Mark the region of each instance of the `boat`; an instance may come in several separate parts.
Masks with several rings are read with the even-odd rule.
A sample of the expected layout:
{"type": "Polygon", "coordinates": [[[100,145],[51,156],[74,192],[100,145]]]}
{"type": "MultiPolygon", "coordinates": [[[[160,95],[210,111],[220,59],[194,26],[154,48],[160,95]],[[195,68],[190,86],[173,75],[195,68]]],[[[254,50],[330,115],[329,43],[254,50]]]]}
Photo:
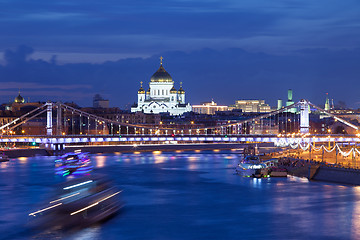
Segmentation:
{"type": "Polygon", "coordinates": [[[10,160],[8,156],[4,154],[4,153],[3,151],[1,155],[0,153],[0,162],[6,162],[10,160]]]}
{"type": "Polygon", "coordinates": [[[287,177],[288,174],[287,169],[283,168],[281,168],[273,167],[269,169],[269,173],[270,177],[287,177]]]}
{"type": "Polygon", "coordinates": [[[268,169],[266,165],[266,164],[260,162],[260,160],[259,156],[255,155],[248,155],[243,158],[240,161],[236,168],[236,172],[240,175],[246,177],[254,177],[259,178],[264,177],[268,177],[268,169]]]}
{"type": "Polygon", "coordinates": [[[73,175],[83,175],[88,173],[92,171],[93,167],[91,163],[91,161],[87,153],[83,153],[78,151],[74,152],[72,152],[64,154],[60,158],[55,160],[55,174],[62,175],[62,176],[73,175]]]}
{"type": "Polygon", "coordinates": [[[31,227],[48,228],[54,227],[67,228],[65,229],[87,226],[106,219],[114,215],[124,206],[124,202],[120,198],[122,190],[117,189],[106,176],[97,174],[92,176],[86,176],[73,179],[57,186],[55,192],[54,197],[38,210],[35,211],[29,214],[29,224],[31,227]]]}

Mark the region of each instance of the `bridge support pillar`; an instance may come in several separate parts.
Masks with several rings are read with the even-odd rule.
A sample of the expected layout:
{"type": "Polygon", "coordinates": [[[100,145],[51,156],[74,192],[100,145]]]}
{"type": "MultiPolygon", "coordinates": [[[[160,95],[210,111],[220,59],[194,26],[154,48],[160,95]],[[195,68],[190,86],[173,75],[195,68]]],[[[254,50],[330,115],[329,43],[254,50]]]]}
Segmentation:
{"type": "Polygon", "coordinates": [[[300,102],[300,133],[309,133],[309,105],[307,101],[303,99],[300,102]]]}
{"type": "Polygon", "coordinates": [[[47,107],[47,117],[46,134],[48,135],[52,135],[52,107],[53,107],[51,102],[48,102],[46,103],[47,107]]]}
{"type": "Polygon", "coordinates": [[[62,155],[64,154],[65,146],[64,144],[54,144],[53,147],[54,155],[62,155]]]}

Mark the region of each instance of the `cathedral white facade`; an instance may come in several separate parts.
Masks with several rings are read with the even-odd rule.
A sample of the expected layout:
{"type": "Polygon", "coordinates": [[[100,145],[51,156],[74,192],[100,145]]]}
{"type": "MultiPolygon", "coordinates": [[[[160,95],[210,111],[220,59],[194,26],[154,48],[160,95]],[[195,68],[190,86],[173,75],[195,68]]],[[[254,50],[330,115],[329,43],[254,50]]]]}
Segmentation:
{"type": "Polygon", "coordinates": [[[145,113],[162,113],[167,112],[171,115],[181,115],[185,112],[189,112],[193,110],[190,104],[185,102],[185,92],[182,87],[180,82],[180,86],[179,91],[175,89],[173,80],[169,73],[165,70],[162,64],[162,57],[161,60],[160,67],[151,77],[149,85],[149,89],[145,92],[142,86],[142,81],[141,86],[138,92],[138,100],[136,104],[131,108],[131,112],[136,112],[141,111],[145,113]]]}

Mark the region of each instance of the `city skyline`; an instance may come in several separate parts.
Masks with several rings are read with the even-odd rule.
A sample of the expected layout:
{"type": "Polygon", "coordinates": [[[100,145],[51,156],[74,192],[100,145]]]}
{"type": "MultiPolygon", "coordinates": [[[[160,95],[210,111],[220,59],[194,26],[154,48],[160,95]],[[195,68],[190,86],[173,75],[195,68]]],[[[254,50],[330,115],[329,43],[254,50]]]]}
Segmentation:
{"type": "Polygon", "coordinates": [[[338,2],[334,1],[309,1],[269,3],[265,1],[241,1],[215,1],[211,2],[193,1],[134,1],[130,3],[105,3],[99,4],[95,1],[87,1],[85,5],[80,2],[60,1],[56,3],[41,1],[31,3],[20,1],[3,1],[4,16],[0,22],[0,27],[5,33],[0,40],[0,99],[2,103],[12,100],[20,89],[26,100],[51,100],[73,101],[88,107],[94,94],[99,93],[110,100],[110,105],[122,107],[136,103],[136,94],[140,81],[147,82],[158,66],[160,56],[164,56],[164,65],[177,83],[183,82],[189,102],[194,104],[213,99],[220,104],[232,104],[239,99],[263,99],[274,107],[278,98],[286,100],[286,91],[290,88],[294,90],[294,100],[305,98],[319,105],[325,104],[325,92],[336,102],[345,101],[349,107],[360,108],[360,100],[356,88],[360,74],[356,63],[360,61],[360,54],[358,29],[360,4],[355,1],[338,2]]]}

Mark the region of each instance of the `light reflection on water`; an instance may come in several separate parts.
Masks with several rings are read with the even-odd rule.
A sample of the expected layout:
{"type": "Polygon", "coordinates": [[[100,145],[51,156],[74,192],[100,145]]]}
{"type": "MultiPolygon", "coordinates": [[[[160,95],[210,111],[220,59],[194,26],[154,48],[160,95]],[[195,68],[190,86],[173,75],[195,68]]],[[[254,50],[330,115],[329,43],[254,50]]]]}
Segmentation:
{"type": "MultiPolygon", "coordinates": [[[[124,199],[127,203],[126,211],[108,222],[70,233],[67,239],[209,239],[234,239],[249,236],[254,239],[360,239],[360,187],[344,186],[318,182],[310,182],[305,178],[290,177],[286,178],[267,178],[261,179],[243,178],[235,174],[234,166],[240,157],[234,151],[224,152],[203,151],[199,153],[193,152],[155,153],[123,153],[90,155],[98,172],[108,174],[115,179],[117,185],[124,190],[124,199]],[[199,225],[203,231],[198,231],[199,225]]],[[[0,229],[16,230],[23,216],[30,208],[34,208],[40,199],[49,191],[49,187],[58,181],[53,174],[53,158],[38,157],[34,158],[18,159],[5,164],[1,162],[0,189],[1,211],[5,219],[0,224],[0,229]]],[[[27,239],[32,237],[24,234],[19,239],[27,239]]],[[[55,237],[62,238],[52,232],[55,237]]]]}
{"type": "Polygon", "coordinates": [[[103,168],[105,166],[106,158],[105,156],[101,156],[98,155],[94,156],[96,164],[96,167],[99,168],[103,168]]]}

